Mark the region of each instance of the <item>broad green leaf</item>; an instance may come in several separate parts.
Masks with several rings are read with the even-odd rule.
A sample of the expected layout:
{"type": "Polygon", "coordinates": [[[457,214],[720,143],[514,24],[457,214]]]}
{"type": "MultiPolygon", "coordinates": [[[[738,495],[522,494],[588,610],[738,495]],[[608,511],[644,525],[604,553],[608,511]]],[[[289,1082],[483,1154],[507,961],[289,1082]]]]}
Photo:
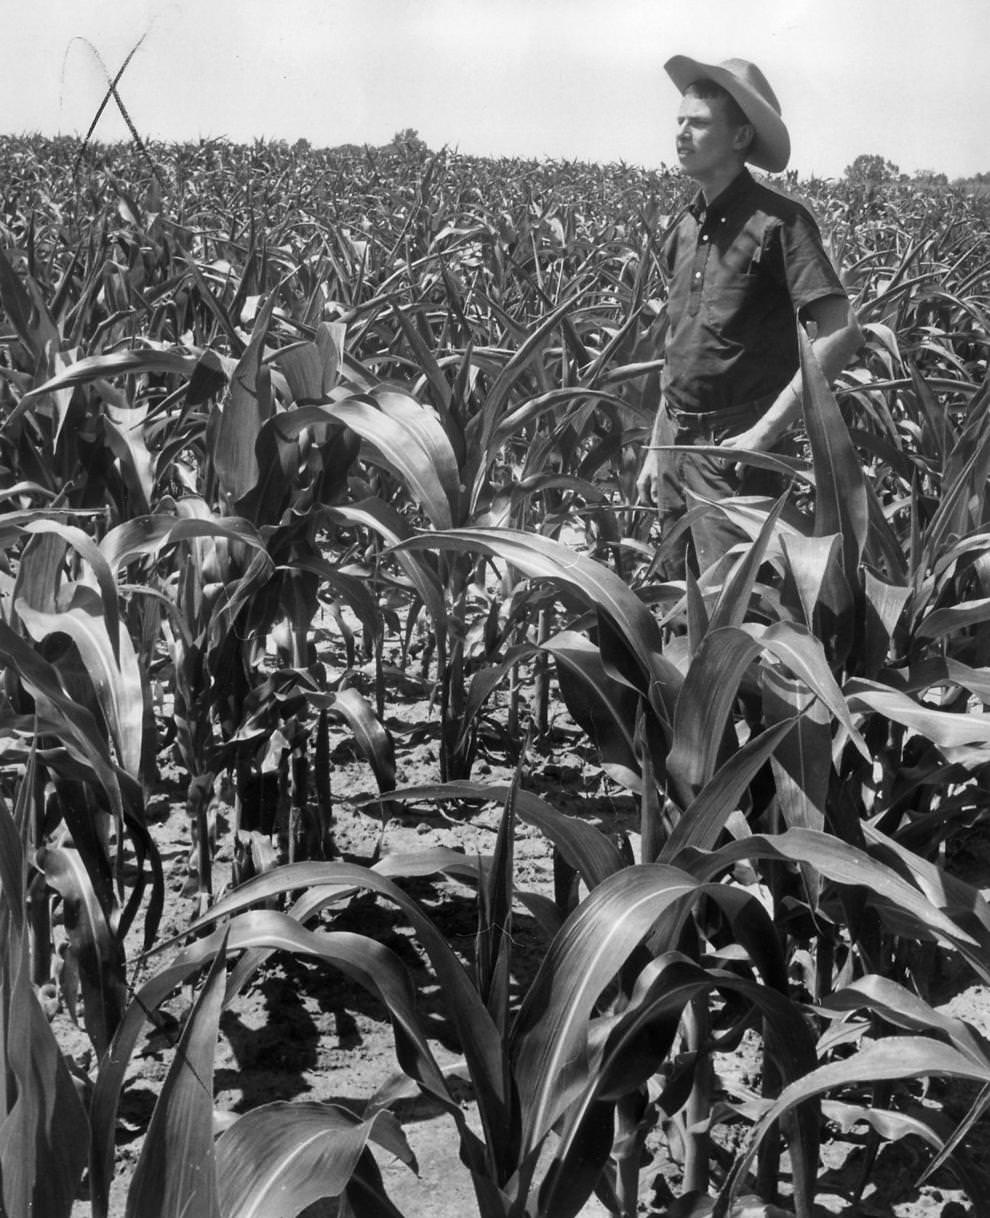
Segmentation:
{"type": "Polygon", "coordinates": [[[401,908],[419,937],[437,975],[438,981],[448,997],[448,1012],[469,1067],[489,1146],[497,1149],[511,1133],[510,1114],[513,1100],[504,1090],[505,1071],[502,1044],[489,1015],[465,969],[445,937],[420,907],[391,881],[366,867],[343,863],[302,863],[285,865],[250,880],[219,901],[208,915],[189,927],[190,933],[272,896],[309,887],[324,887],[329,901],[355,889],[371,889],[401,908]]]}
{"type": "Polygon", "coordinates": [[[957,942],[958,949],[980,976],[990,982],[990,906],[978,888],[951,874],[927,859],[921,857],[896,840],[883,834],[874,826],[868,823],[863,825],[863,835],[873,857],[891,867],[910,883],[918,888],[936,908],[950,912],[954,920],[972,939],[973,943],[957,942]]]}
{"type": "MultiPolygon", "coordinates": [[[[60,343],[60,335],[46,308],[37,309],[33,295],[12,265],[4,251],[0,249],[0,305],[19,337],[31,353],[37,366],[41,368],[49,347],[56,350],[60,343]]],[[[27,283],[32,285],[29,277],[27,283]]]]}
{"type": "Polygon", "coordinates": [[[934,516],[925,529],[919,559],[913,564],[917,591],[928,573],[941,559],[944,551],[952,540],[965,536],[983,525],[983,511],[974,509],[985,503],[985,488],[990,469],[990,445],[988,441],[988,407],[990,392],[984,383],[970,405],[967,424],[951,450],[943,472],[940,501],[934,516]]]}
{"type": "Polygon", "coordinates": [[[861,850],[829,834],[798,827],[773,836],[755,835],[726,845],[711,853],[681,851],[678,861],[680,867],[706,881],[737,860],[767,858],[811,865],[827,878],[837,883],[866,889],[882,911],[886,905],[913,919],[919,937],[940,936],[956,947],[974,947],[977,942],[960,924],[932,902],[917,886],[880,861],[861,850]]]}
{"type": "Polygon", "coordinates": [[[733,754],[708,782],[681,815],[661,850],[658,861],[675,863],[680,850],[687,847],[712,848],[731,814],[739,805],[740,799],[762,766],[800,724],[800,719],[791,718],[777,723],[749,741],[733,754]]]}
{"type": "Polygon", "coordinates": [[[70,948],[81,977],[86,1030],[99,1057],[105,1052],[123,1015],[126,999],[124,980],[124,958],[121,944],[112,932],[106,915],[78,851],[71,847],[43,848],[36,854],[36,865],[44,872],[46,883],[62,897],[64,921],[70,948]]]}
{"type": "Polygon", "coordinates": [[[415,1160],[397,1120],[391,1113],[379,1111],[365,1121],[342,1107],[313,1102],[275,1102],[261,1106],[242,1116],[220,1138],[216,1146],[221,1218],[266,1218],[274,1213],[295,1215],[321,1198],[339,1196],[347,1186],[370,1139],[378,1142],[392,1155],[415,1169],[415,1160]]]}
{"type": "Polygon", "coordinates": [[[815,536],[838,534],[842,537],[844,573],[851,586],[856,586],[858,568],[866,544],[869,528],[868,489],[857,452],[852,443],[844,420],[803,328],[798,326],[803,384],[803,406],[805,423],[811,445],[815,484],[815,536]]]}
{"type": "MultiPolygon", "coordinates": [[[[227,953],[245,952],[251,967],[234,969],[225,1001],[229,1002],[250,979],[262,961],[273,951],[283,950],[339,967],[384,1003],[396,1033],[396,1053],[404,1070],[449,1109],[456,1122],[462,1119],[459,1107],[451,1099],[423,1032],[412,986],[403,965],[389,948],[363,936],[340,932],[327,934],[306,930],[294,917],[270,910],[243,911],[256,897],[253,880],[237,892],[248,892],[248,901],[225,898],[227,905],[218,904],[219,918],[235,910],[228,927],[198,940],[143,985],[128,1008],[109,1055],[103,1061],[91,1105],[94,1139],[91,1169],[94,1218],[107,1218],[113,1162],[116,1113],[129,1062],[146,1019],[182,984],[218,956],[227,935],[227,953]]],[[[427,918],[423,922],[437,956],[449,953],[439,969],[452,993],[464,990],[464,1019],[474,991],[462,967],[427,918]]],[[[417,914],[418,908],[386,880],[361,867],[342,864],[342,881],[339,892],[353,892],[351,880],[371,877],[367,886],[398,896],[417,914]]],[[[320,885],[296,906],[299,919],[312,917],[328,900],[328,886],[320,885]]],[[[279,888],[284,869],[277,869],[256,878],[279,888]]],[[[212,913],[197,924],[207,929],[217,920],[212,913]]],[[[320,874],[327,877],[326,865],[321,865],[320,874]]],[[[295,887],[308,888],[304,879],[295,887]]]]}
{"type": "Polygon", "coordinates": [[[725,626],[740,626],[748,613],[750,598],[761,566],[766,556],[769,542],[781,513],[787,501],[786,495],[782,495],[768,514],[758,536],[739,561],[735,563],[725,581],[721,592],[709,616],[708,629],[715,630],[725,626]]]}
{"type": "Polygon", "coordinates": [[[340,600],[352,608],[359,619],[368,645],[382,632],[382,617],[378,600],[369,588],[367,580],[341,569],[318,556],[294,559],[289,567],[278,569],[282,571],[295,571],[311,573],[326,583],[335,600],[340,600]]]}
{"type": "Polygon", "coordinates": [[[107,401],[104,405],[102,422],[104,439],[116,458],[131,501],[131,511],[148,512],[153,498],[155,481],[155,457],[149,449],[146,439],[149,408],[147,403],[120,407],[107,401]]]}
{"type": "Polygon", "coordinates": [[[510,1047],[522,1110],[524,1155],[535,1149],[581,1086],[588,1063],[587,1029],[594,1005],[603,989],[664,910],[683,897],[693,895],[700,885],[684,871],[661,864],[627,867],[602,882],[574,911],[550,946],[533,983],[524,1000],[511,1033],[510,1047]]]}
{"type": "Polygon", "coordinates": [[[560,543],[538,535],[507,529],[467,528],[422,535],[404,542],[395,549],[450,549],[462,552],[476,551],[503,560],[530,578],[547,580],[584,604],[607,614],[642,667],[653,698],[662,706],[662,686],[679,684],[680,676],[662,659],[658,623],[644,604],[614,571],[560,543]]]}
{"type": "Polygon", "coordinates": [[[172,349],[148,347],[84,357],[24,395],[17,409],[18,414],[29,404],[33,404],[43,395],[116,375],[165,374],[176,374],[187,378],[191,376],[200,358],[199,354],[194,354],[172,349]]]}
{"type": "Polygon", "coordinates": [[[500,419],[491,438],[490,456],[494,457],[499,446],[503,445],[522,428],[547,412],[555,410],[561,406],[583,405],[588,402],[605,403],[625,408],[628,403],[615,395],[604,391],[578,387],[563,387],[554,389],[529,399],[513,409],[500,419]]]}
{"type": "Polygon", "coordinates": [[[368,459],[374,461],[376,457],[398,476],[429,519],[435,529],[448,529],[454,521],[453,508],[431,451],[423,446],[416,431],[404,420],[387,413],[371,400],[355,395],[321,408],[330,417],[344,423],[359,435],[369,447],[368,459]]]}
{"type": "Polygon", "coordinates": [[[402,423],[414,437],[431,462],[451,507],[452,519],[459,515],[459,503],[461,495],[461,479],[457,461],[450,441],[437,415],[431,407],[423,405],[409,395],[384,386],[378,386],[372,392],[372,396],[384,413],[402,423]]]}
{"type": "Polygon", "coordinates": [[[859,649],[862,656],[862,674],[873,680],[890,654],[894,631],[911,596],[911,589],[908,585],[887,583],[867,569],[864,573],[865,611],[866,619],[863,640],[859,649]]]}
{"type": "Polygon", "coordinates": [[[941,1034],[958,1051],[968,1057],[975,1066],[985,1068],[990,1066],[986,1041],[965,1021],[945,1014],[933,1007],[917,994],[891,979],[875,974],[867,974],[840,990],[826,996],[820,1005],[825,1012],[848,1012],[856,1010],[866,1010],[909,1032],[941,1034]]]}
{"type": "Polygon", "coordinates": [[[824,828],[824,815],[832,770],[832,738],[830,716],[825,704],[814,696],[803,682],[793,680],[775,668],[765,665],[760,675],[764,721],[771,725],[789,719],[794,726],[776,748],[771,759],[779,808],[787,827],[824,828]]]}
{"type": "Polygon", "coordinates": [[[34,699],[39,716],[51,729],[74,759],[90,770],[106,792],[118,821],[122,823],[124,812],[119,779],[111,758],[105,736],[90,713],[63,692],[56,670],[4,623],[0,620],[0,657],[13,668],[21,682],[34,699]]]}
{"type": "MultiPolygon", "coordinates": [[[[565,815],[531,792],[518,790],[515,796],[516,815],[522,820],[534,825],[559,849],[566,860],[579,874],[590,890],[614,872],[626,866],[614,844],[595,827],[583,820],[565,815]]],[[[406,804],[424,800],[477,800],[502,803],[507,799],[510,788],[507,784],[456,781],[430,785],[401,787],[389,793],[389,798],[406,804]]]]}
{"type": "MultiPolygon", "coordinates": [[[[815,1065],[814,1045],[802,1011],[783,994],[727,971],[702,967],[672,952],[651,962],[637,980],[623,1013],[606,1024],[605,1037],[582,1091],[568,1109],[554,1153],[552,1176],[556,1188],[540,1192],[541,1211],[547,1218],[578,1214],[587,1196],[575,1191],[574,1181],[581,1178],[575,1158],[583,1123],[599,1118],[592,1105],[602,1098],[616,1099],[654,1075],[673,1043],[681,1014],[691,1000],[715,990],[738,993],[762,1014],[768,1064],[785,1083],[800,1077],[815,1065]]],[[[807,1112],[790,1139],[792,1158],[801,1157],[801,1174],[805,1189],[805,1205],[810,1203],[818,1146],[817,1120],[814,1108],[807,1112]]]]}
{"type": "MultiPolygon", "coordinates": [[[[501,1037],[505,1036],[508,1027],[513,938],[513,872],[515,833],[515,803],[519,788],[519,771],[518,767],[500,818],[491,865],[480,874],[478,889],[478,923],[476,935],[474,964],[476,985],[501,1037]]],[[[504,1159],[502,1166],[509,1172],[517,1165],[504,1159]]]]}
{"type": "Polygon", "coordinates": [[[886,685],[855,678],[848,682],[845,690],[851,711],[879,713],[930,740],[941,749],[950,750],[969,745],[990,746],[990,715],[980,713],[948,712],[925,706],[905,694],[886,685]]]}
{"type": "MultiPolygon", "coordinates": [[[[390,505],[379,499],[369,498],[353,504],[325,509],[325,515],[331,521],[351,524],[370,529],[384,539],[389,546],[396,547],[399,542],[413,536],[413,531],[403,517],[390,505]]],[[[427,609],[439,633],[442,633],[446,615],[443,590],[432,556],[414,553],[395,548],[395,558],[407,575],[427,609]]]]}
{"type": "Polygon", "coordinates": [[[773,1123],[795,1105],[832,1089],[888,1081],[936,1076],[958,1078],[983,1084],[990,1083],[990,1062],[978,1065],[957,1050],[931,1037],[913,1036],[891,1036],[865,1047],[849,1057],[820,1067],[786,1087],[753,1128],[744,1149],[733,1164],[714,1210],[714,1218],[725,1218],[759,1145],[773,1123]]]}
{"type": "Polygon", "coordinates": [[[215,420],[211,448],[213,465],[220,485],[231,504],[237,503],[258,483],[259,469],[255,446],[261,428],[273,412],[268,369],[262,362],[264,343],[278,296],[277,291],[271,291],[255,319],[250,340],[231,377],[227,399],[215,420]]]}
{"type": "Polygon", "coordinates": [[[183,541],[204,538],[216,538],[264,551],[266,547],[264,541],[250,522],[236,517],[194,517],[184,518],[162,513],[148,516],[139,516],[125,522],[109,531],[100,544],[100,548],[115,577],[124,566],[137,559],[157,556],[165,546],[183,541]]]}
{"type": "Polygon", "coordinates": [[[639,789],[639,763],[635,738],[636,709],[640,698],[627,684],[615,680],[606,672],[599,649],[582,635],[567,629],[556,634],[540,645],[553,656],[556,663],[560,692],[570,713],[597,749],[604,767],[613,779],[632,790],[639,789]]]}
{"type": "Polygon", "coordinates": [[[961,630],[980,625],[990,619],[990,597],[940,608],[927,615],[917,626],[915,631],[916,637],[938,639],[961,630]]]}
{"type": "Polygon", "coordinates": [[[31,979],[31,955],[28,927],[23,915],[23,850],[15,822],[6,804],[0,800],[0,845],[3,849],[0,878],[0,1049],[2,1053],[0,1091],[0,1211],[8,1214],[43,1214],[58,1218],[69,1218],[85,1167],[88,1127],[86,1116],[48,1020],[39,1003],[31,979]]]}
{"type": "Polygon", "coordinates": [[[870,755],[853,723],[845,701],[828,665],[821,643],[808,630],[793,623],[777,623],[767,627],[751,624],[708,632],[692,662],[679,696],[674,721],[674,743],[667,760],[668,772],[678,785],[679,796],[686,806],[713,773],[720,748],[724,747],[726,726],[743,674],[764,649],[807,685],[845,729],[862,754],[870,755]]]}
{"type": "Polygon", "coordinates": [[[15,610],[31,637],[39,643],[53,634],[61,633],[70,637],[75,644],[88,674],[113,742],[121,767],[137,780],[140,776],[144,739],[144,681],[130,635],[122,629],[116,649],[111,641],[101,599],[94,590],[83,585],[72,586],[70,600],[62,599],[62,610],[54,613],[38,613],[20,598],[15,601],[15,610]]]}
{"type": "Polygon", "coordinates": [[[332,695],[326,703],[326,709],[331,716],[346,723],[353,734],[355,743],[362,756],[372,768],[381,791],[390,792],[395,788],[396,770],[394,744],[391,735],[381,723],[368,703],[355,688],[346,688],[332,695]]]}
{"type": "MultiPolygon", "coordinates": [[[[115,660],[118,652],[120,629],[118,599],[113,574],[97,544],[82,529],[51,520],[41,519],[24,525],[24,531],[30,534],[52,534],[73,547],[89,564],[95,575],[101,596],[103,612],[106,619],[105,630],[115,660]]],[[[23,581],[19,579],[19,591],[23,581]]]]}
{"type": "Polygon", "coordinates": [[[346,330],[343,325],[322,322],[317,326],[316,342],[305,342],[283,349],[274,358],[274,362],[284,371],[293,400],[300,405],[311,405],[325,402],[330,391],[335,387],[339,380],[346,330]]]}
{"type": "Polygon", "coordinates": [[[853,605],[849,584],[842,575],[838,560],[841,554],[841,539],[837,533],[825,536],[809,537],[790,535],[782,536],[782,548],[787,560],[787,568],[799,599],[805,626],[814,630],[817,609],[827,587],[829,607],[836,613],[848,612],[853,605]]]}
{"type": "Polygon", "coordinates": [[[533,327],[523,341],[501,368],[485,398],[480,415],[471,421],[471,432],[468,436],[470,448],[478,462],[478,476],[472,476],[472,495],[468,511],[474,514],[482,483],[482,474],[489,460],[497,427],[506,415],[505,406],[513,389],[525,372],[529,364],[536,358],[551,332],[574,307],[574,300],[568,297],[533,327]]]}
{"type": "Polygon", "coordinates": [[[213,1091],[214,1061],[225,987],[226,951],[221,945],[187,1022],[154,1109],[141,1152],[127,1196],[125,1218],[173,1218],[193,1214],[208,1218],[219,1218],[215,1152],[213,1137],[213,1091]]]}

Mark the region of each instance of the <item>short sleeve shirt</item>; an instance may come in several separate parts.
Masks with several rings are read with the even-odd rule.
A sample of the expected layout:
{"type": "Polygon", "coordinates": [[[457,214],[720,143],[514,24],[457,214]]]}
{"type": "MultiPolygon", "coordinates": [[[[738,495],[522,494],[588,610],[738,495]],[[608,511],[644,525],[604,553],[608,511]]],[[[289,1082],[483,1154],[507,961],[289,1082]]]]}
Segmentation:
{"type": "Polygon", "coordinates": [[[671,407],[688,412],[711,412],[741,406],[779,393],[798,369],[797,311],[817,299],[846,293],[822,244],[820,231],[809,211],[797,201],[760,184],[745,169],[708,206],[700,193],[672,224],[661,244],[661,265],[668,287],[668,329],[662,389],[671,407]]]}

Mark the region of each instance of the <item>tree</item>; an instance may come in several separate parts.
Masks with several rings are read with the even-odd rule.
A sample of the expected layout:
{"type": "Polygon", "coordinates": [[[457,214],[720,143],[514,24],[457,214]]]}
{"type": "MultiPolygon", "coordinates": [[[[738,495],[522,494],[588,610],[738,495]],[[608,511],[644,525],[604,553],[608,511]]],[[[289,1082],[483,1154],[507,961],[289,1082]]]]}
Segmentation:
{"type": "Polygon", "coordinates": [[[417,130],[408,128],[395,133],[391,142],[391,146],[402,153],[420,155],[429,151],[426,142],[421,139],[417,130]]]}
{"type": "Polygon", "coordinates": [[[895,180],[899,174],[899,166],[877,154],[860,154],[844,171],[847,179],[852,182],[876,186],[884,182],[895,180]]]}

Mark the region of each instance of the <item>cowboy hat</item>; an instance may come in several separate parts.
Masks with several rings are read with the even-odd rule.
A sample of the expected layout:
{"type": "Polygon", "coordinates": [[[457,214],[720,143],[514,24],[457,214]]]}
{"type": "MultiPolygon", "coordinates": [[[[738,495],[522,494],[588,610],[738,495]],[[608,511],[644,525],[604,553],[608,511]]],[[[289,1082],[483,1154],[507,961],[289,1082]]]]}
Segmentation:
{"type": "Polygon", "coordinates": [[[708,65],[685,56],[675,56],[665,63],[665,70],[682,94],[692,84],[703,79],[712,81],[724,88],[738,104],[755,130],[755,137],[746,158],[751,164],[772,172],[780,172],[786,167],[790,152],[790,138],[781,117],[780,105],[772,89],[760,69],[750,62],[735,58],[728,59],[717,65],[708,65]]]}

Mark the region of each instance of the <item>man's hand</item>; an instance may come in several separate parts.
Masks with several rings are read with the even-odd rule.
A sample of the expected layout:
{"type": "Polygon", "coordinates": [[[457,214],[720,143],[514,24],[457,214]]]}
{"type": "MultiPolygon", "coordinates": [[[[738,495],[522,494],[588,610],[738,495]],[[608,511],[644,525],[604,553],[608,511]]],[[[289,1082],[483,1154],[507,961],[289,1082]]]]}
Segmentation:
{"type": "Polygon", "coordinates": [[[776,437],[763,426],[761,420],[743,432],[725,438],[718,443],[720,447],[762,452],[771,450],[776,437]]]}
{"type": "Polygon", "coordinates": [[[654,449],[648,448],[644,454],[641,470],[636,483],[637,501],[650,504],[658,504],[660,477],[660,453],[654,449]]]}

